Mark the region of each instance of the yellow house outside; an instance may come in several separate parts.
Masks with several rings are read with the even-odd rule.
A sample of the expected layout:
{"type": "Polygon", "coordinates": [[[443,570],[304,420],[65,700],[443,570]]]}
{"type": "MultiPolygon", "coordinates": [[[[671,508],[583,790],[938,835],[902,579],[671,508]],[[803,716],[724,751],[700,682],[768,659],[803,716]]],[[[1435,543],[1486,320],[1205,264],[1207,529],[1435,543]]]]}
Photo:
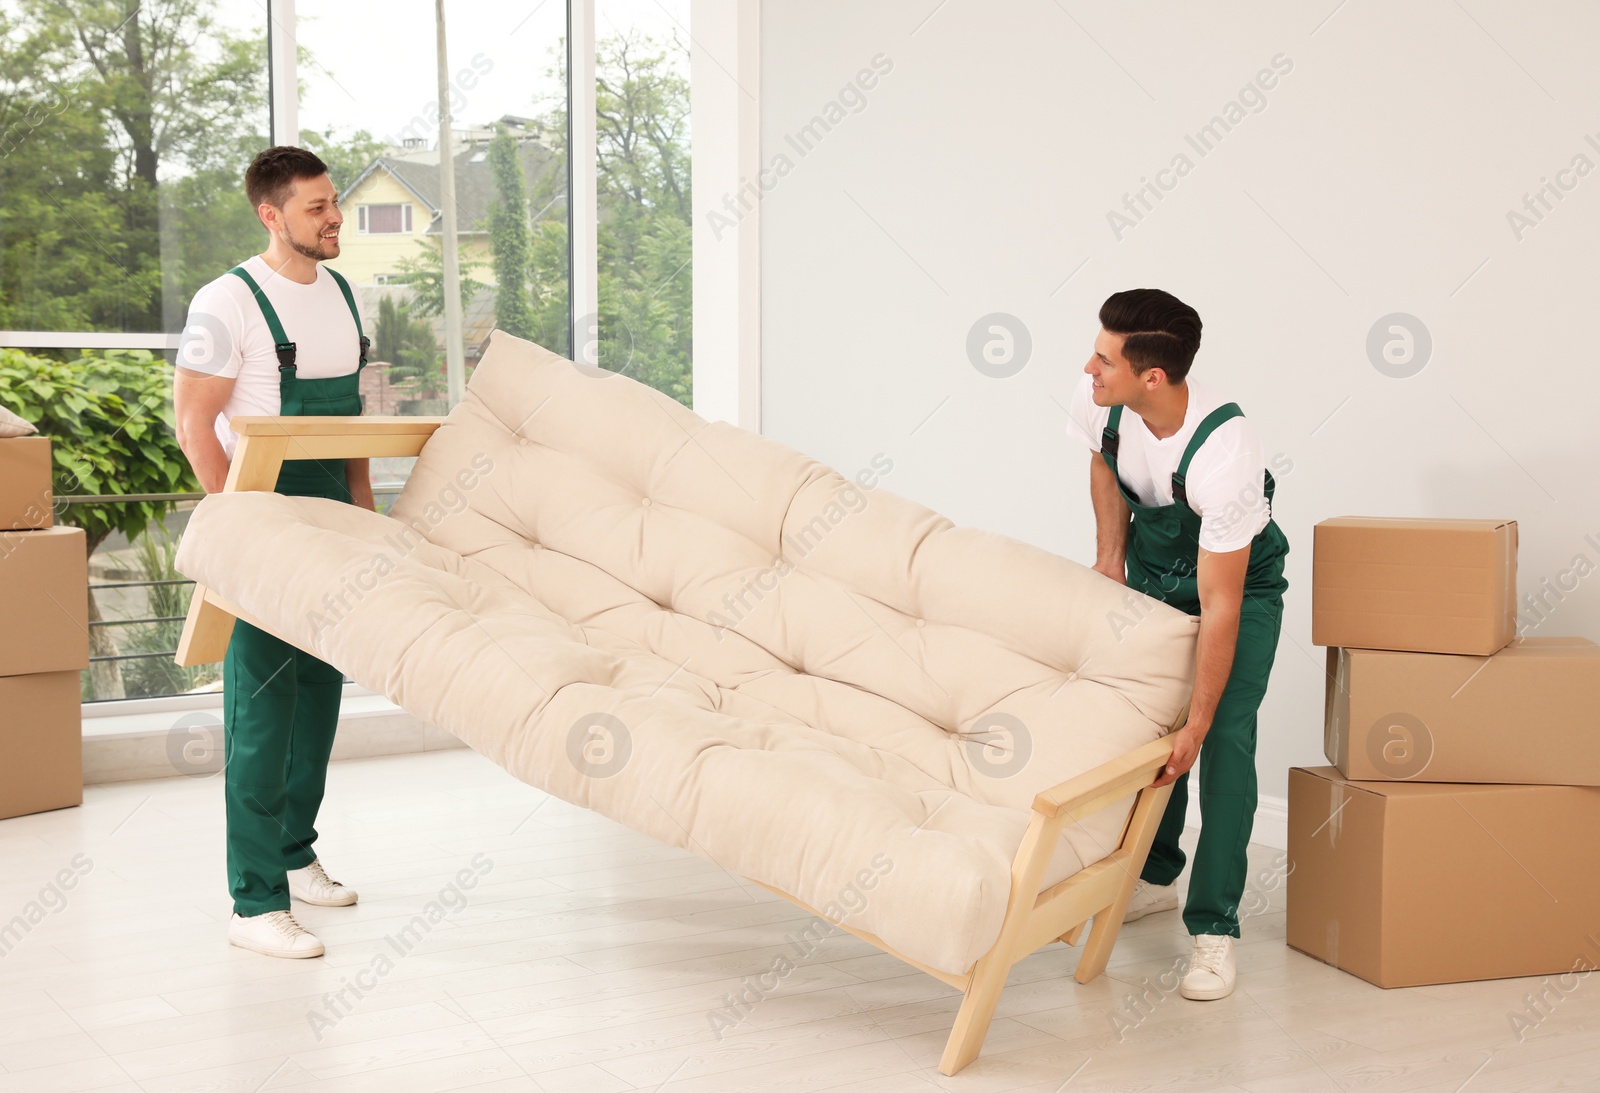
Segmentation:
{"type": "MultiPolygon", "coordinates": [[[[374,322],[382,297],[410,298],[412,290],[394,279],[402,273],[402,260],[419,257],[442,243],[439,152],[415,138],[387,149],[348,183],[339,200],[345,217],[340,258],[331,265],[363,289],[365,321],[374,322]]],[[[487,154],[496,129],[456,130],[453,147],[458,245],[461,263],[479,263],[470,276],[488,287],[467,302],[463,331],[470,358],[494,326],[494,275],[487,222],[497,196],[487,154]]],[[[530,201],[530,220],[565,215],[565,166],[551,148],[552,138],[530,119],[507,116],[499,122],[515,135],[530,201]]]]}
{"type": "MultiPolygon", "coordinates": [[[[428,238],[437,210],[395,173],[384,159],[378,159],[364,172],[358,185],[339,200],[347,221],[341,235],[341,255],[333,265],[348,279],[363,286],[382,284],[401,271],[401,259],[420,256],[428,238]]],[[[474,277],[489,284],[493,282],[487,233],[468,231],[458,225],[458,243],[462,260],[482,262],[486,267],[474,277]]],[[[439,234],[436,229],[432,236],[433,245],[438,246],[439,234]]]]}
{"type": "MultiPolygon", "coordinates": [[[[360,284],[383,284],[399,271],[399,259],[420,254],[425,239],[437,244],[441,237],[439,152],[414,137],[401,146],[391,146],[345,186],[340,200],[346,219],[339,270],[360,284]]],[[[478,279],[492,284],[487,223],[496,195],[487,149],[496,129],[455,130],[452,150],[456,191],[456,225],[462,259],[486,263],[478,279]]],[[[553,138],[530,119],[507,116],[499,123],[516,137],[533,219],[565,215],[565,167],[550,146],[553,138]]]]}

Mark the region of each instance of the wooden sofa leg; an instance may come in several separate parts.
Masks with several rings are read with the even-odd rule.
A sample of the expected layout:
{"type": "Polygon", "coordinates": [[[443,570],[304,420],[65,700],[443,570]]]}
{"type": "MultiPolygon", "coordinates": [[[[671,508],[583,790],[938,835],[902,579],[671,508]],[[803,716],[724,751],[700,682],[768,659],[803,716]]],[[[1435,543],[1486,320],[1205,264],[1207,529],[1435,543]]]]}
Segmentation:
{"type": "Polygon", "coordinates": [[[1087,924],[1087,919],[1085,922],[1081,922],[1066,933],[1060,936],[1059,940],[1069,946],[1076,946],[1080,939],[1087,924]]]}
{"type": "Polygon", "coordinates": [[[939,1064],[940,1072],[947,1076],[955,1075],[979,1055],[1010,970],[1009,963],[1002,961],[995,952],[983,957],[975,966],[962,1003],[939,1064]]]}
{"type": "Polygon", "coordinates": [[[1109,908],[1097,913],[1086,944],[1074,975],[1075,980],[1080,983],[1090,982],[1104,971],[1118,934],[1127,903],[1127,896],[1123,895],[1109,908]]]}
{"type": "Polygon", "coordinates": [[[1148,787],[1142,790],[1130,816],[1122,847],[1129,852],[1129,868],[1120,885],[1114,903],[1097,912],[1074,977],[1078,983],[1089,983],[1105,970],[1131,896],[1171,793],[1169,785],[1158,788],[1148,787]]]}

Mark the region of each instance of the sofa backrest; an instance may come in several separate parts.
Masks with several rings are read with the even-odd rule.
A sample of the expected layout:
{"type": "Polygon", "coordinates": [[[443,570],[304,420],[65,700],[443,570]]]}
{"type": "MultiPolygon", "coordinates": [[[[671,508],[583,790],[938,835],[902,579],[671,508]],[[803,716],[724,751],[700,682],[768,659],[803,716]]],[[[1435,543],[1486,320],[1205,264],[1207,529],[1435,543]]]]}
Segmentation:
{"type": "Polygon", "coordinates": [[[648,650],[672,670],[716,686],[715,707],[749,710],[732,696],[757,696],[776,721],[798,720],[906,761],[989,803],[1026,807],[1035,792],[1160,735],[1188,701],[1197,620],[1067,559],[999,534],[965,528],[874,483],[882,464],[850,479],[775,440],[723,423],[708,423],[678,402],[630,378],[576,364],[497,330],[460,403],[426,446],[392,514],[481,573],[522,589],[578,628],[590,644],[613,651],[648,650]]]}

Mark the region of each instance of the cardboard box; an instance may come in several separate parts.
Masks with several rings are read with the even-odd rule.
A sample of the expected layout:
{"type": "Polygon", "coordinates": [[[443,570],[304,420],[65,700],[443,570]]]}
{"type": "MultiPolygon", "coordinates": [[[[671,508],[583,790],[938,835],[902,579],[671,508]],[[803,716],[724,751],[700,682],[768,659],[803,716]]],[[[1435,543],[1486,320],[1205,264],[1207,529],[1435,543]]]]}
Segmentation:
{"type": "Polygon", "coordinates": [[[1341,517],[1322,521],[1314,527],[1313,570],[1313,645],[1479,655],[1490,655],[1511,642],[1516,634],[1516,574],[1517,528],[1515,521],[1341,517]]]}
{"type": "Polygon", "coordinates": [[[1600,785],[1600,647],[1584,637],[1523,638],[1489,657],[1352,649],[1329,649],[1324,742],[1326,756],[1345,778],[1375,780],[1395,779],[1440,782],[1600,785]]]}
{"type": "Polygon", "coordinates": [[[53,526],[53,506],[51,440],[44,437],[31,436],[12,438],[0,438],[0,531],[49,528],[53,526]]]}
{"type": "Polygon", "coordinates": [[[63,526],[44,530],[0,532],[0,676],[85,669],[88,665],[87,572],[86,540],[83,529],[63,526]]]}
{"type": "Polygon", "coordinates": [[[79,671],[64,671],[0,677],[0,768],[0,819],[82,804],[82,739],[79,671]]]}
{"type": "Polygon", "coordinates": [[[1287,887],[1286,941],[1291,947],[1384,988],[1564,973],[1580,962],[1600,965],[1600,842],[1591,837],[1600,826],[1600,788],[1346,781],[1331,767],[1291,769],[1289,781],[1289,879],[1287,887]]]}

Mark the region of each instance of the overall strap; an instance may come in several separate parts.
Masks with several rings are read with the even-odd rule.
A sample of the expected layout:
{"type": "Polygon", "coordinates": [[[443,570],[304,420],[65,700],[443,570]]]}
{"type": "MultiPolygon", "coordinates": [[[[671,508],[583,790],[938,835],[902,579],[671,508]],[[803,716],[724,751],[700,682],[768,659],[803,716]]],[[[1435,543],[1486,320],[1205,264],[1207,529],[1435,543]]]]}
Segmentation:
{"type": "Polygon", "coordinates": [[[370,340],[364,333],[361,318],[355,303],[351,289],[345,278],[330,267],[323,266],[333,278],[340,288],[356,326],[360,343],[360,355],[358,370],[365,366],[370,348],[370,340]]]}
{"type": "Polygon", "coordinates": [[[1173,502],[1188,505],[1186,490],[1186,475],[1191,461],[1195,454],[1215,429],[1228,420],[1244,415],[1237,403],[1227,403],[1214,410],[1202,421],[1186,448],[1178,466],[1172,477],[1173,502]]]}
{"type": "Polygon", "coordinates": [[[1107,423],[1102,432],[1101,443],[1101,453],[1106,463],[1115,471],[1120,441],[1118,429],[1123,408],[1121,403],[1112,407],[1107,423]]]}
{"type": "Polygon", "coordinates": [[[243,267],[239,266],[227,271],[245,282],[252,292],[273,337],[280,370],[295,370],[296,344],[288,339],[275,310],[266,296],[254,280],[243,267]]]}

